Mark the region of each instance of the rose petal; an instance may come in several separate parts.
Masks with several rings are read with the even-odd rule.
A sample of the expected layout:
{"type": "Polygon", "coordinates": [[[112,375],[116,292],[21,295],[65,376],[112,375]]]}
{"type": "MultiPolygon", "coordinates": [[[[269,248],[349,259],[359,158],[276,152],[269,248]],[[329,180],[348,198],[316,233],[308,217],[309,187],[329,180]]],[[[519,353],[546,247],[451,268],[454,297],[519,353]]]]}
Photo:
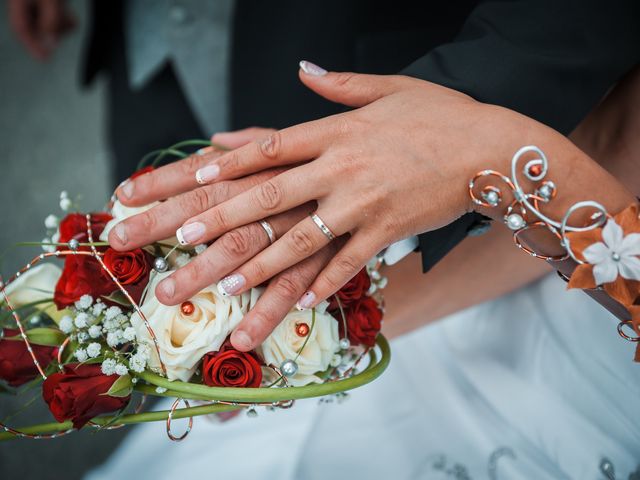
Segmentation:
{"type": "Polygon", "coordinates": [[[618,270],[616,262],[610,258],[595,265],[594,264],[593,272],[595,281],[597,285],[600,285],[612,282],[618,277],[618,270]]]}
{"type": "Polygon", "coordinates": [[[611,250],[604,243],[600,242],[591,245],[585,249],[582,253],[586,261],[590,263],[595,265],[606,261],[611,258],[611,250]]]}
{"type": "Polygon", "coordinates": [[[607,221],[602,233],[604,241],[610,250],[617,251],[619,250],[623,240],[624,233],[621,227],[612,219],[607,221]]]}

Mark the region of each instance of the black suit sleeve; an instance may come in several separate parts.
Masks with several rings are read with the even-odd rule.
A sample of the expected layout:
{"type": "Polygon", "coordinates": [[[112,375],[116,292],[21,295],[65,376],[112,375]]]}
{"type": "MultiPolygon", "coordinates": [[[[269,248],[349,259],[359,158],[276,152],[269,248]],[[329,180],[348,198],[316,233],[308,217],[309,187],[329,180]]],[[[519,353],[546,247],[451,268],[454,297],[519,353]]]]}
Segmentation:
{"type": "MultiPolygon", "coordinates": [[[[639,62],[640,54],[640,1],[513,0],[487,2],[476,8],[469,17],[454,42],[440,46],[408,67],[400,73],[443,85],[465,93],[482,102],[504,106],[537,120],[565,134],[569,133],[598,102],[623,74],[639,62]]],[[[443,229],[423,234],[420,239],[424,271],[428,270],[466,236],[481,217],[477,214],[468,214],[443,229]]]]}

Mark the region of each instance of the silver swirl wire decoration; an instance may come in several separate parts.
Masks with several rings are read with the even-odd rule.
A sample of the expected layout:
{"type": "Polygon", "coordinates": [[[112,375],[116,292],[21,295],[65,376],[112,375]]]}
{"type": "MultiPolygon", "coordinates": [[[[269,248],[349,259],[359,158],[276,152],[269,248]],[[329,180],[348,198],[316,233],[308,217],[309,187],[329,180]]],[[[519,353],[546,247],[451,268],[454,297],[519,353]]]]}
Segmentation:
{"type": "Polygon", "coordinates": [[[503,192],[499,186],[487,185],[476,195],[476,182],[482,177],[495,177],[502,181],[512,193],[514,199],[507,207],[503,222],[514,232],[514,241],[518,247],[532,256],[546,260],[563,260],[570,257],[578,264],[586,263],[575,255],[571,248],[569,239],[566,234],[572,232],[583,232],[601,228],[609,217],[605,207],[594,201],[585,201],[577,202],[569,208],[561,221],[554,220],[541,212],[541,205],[545,205],[555,198],[557,191],[555,184],[550,180],[545,180],[549,167],[548,159],[542,150],[536,146],[531,145],[520,148],[511,159],[511,178],[494,170],[484,170],[476,174],[469,183],[469,194],[476,205],[488,208],[497,208],[503,200],[503,192]],[[543,227],[547,229],[558,238],[566,251],[566,255],[559,257],[546,256],[535,252],[521,243],[519,237],[526,230],[543,227]],[[590,217],[591,223],[585,226],[571,226],[568,221],[577,211],[586,208],[596,210],[590,217]],[[537,184],[534,193],[527,193],[520,184],[519,177],[520,172],[528,180],[537,184]],[[521,160],[533,153],[535,158],[529,160],[520,168],[521,160]],[[530,221],[529,216],[536,217],[530,221]]]}

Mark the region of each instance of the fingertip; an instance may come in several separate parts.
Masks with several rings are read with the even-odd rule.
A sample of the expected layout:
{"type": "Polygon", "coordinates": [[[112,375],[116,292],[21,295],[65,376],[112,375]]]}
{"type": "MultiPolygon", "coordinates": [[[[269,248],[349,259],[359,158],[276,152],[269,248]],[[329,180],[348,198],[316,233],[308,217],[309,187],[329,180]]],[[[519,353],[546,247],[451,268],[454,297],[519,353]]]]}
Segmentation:
{"type": "Polygon", "coordinates": [[[176,282],[171,276],[164,279],[156,286],[155,293],[156,298],[163,304],[169,306],[176,305],[177,303],[175,300],[175,292],[176,282]]]}
{"type": "Polygon", "coordinates": [[[242,352],[246,352],[251,350],[254,348],[253,341],[247,332],[243,330],[237,329],[231,334],[231,342],[234,348],[242,352]]]}
{"type": "Polygon", "coordinates": [[[121,222],[114,226],[111,230],[108,235],[108,242],[112,248],[118,251],[122,251],[127,249],[126,245],[128,240],[126,226],[121,222]]]}

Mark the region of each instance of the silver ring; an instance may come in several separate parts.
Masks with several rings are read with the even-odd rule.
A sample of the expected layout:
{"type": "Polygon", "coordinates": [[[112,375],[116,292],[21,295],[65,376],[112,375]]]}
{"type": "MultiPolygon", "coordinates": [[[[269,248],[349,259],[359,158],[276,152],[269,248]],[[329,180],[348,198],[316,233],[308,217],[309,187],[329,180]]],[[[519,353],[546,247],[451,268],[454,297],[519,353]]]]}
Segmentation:
{"type": "Polygon", "coordinates": [[[263,228],[267,235],[271,244],[273,244],[276,240],[276,236],[274,231],[271,225],[265,220],[262,220],[258,222],[261,227],[263,228]]]}
{"type": "Polygon", "coordinates": [[[336,238],[332,231],[331,231],[317,214],[313,213],[309,215],[313,221],[318,227],[322,232],[330,241],[336,238]]]}

